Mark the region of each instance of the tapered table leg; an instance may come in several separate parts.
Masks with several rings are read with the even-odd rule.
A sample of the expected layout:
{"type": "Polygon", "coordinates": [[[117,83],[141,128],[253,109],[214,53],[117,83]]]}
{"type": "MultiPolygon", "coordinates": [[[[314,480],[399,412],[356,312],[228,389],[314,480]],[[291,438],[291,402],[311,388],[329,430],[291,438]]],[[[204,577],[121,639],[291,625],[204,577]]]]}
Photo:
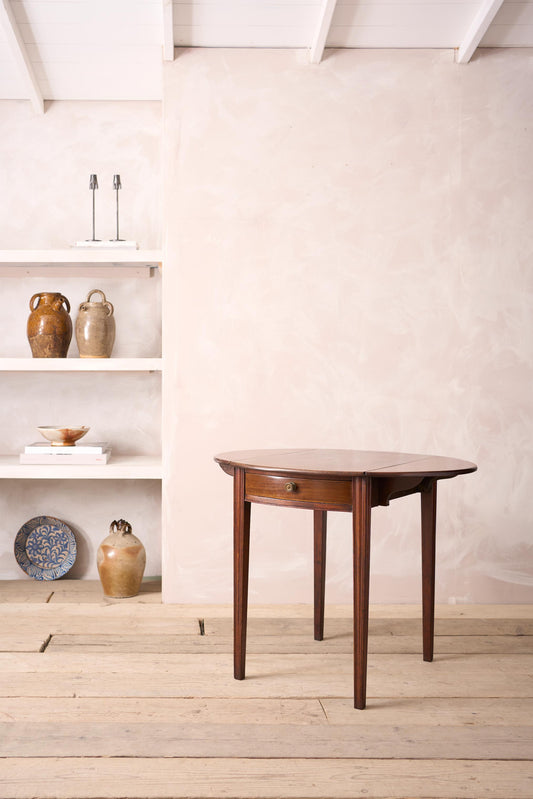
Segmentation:
{"type": "Polygon", "coordinates": [[[354,600],[354,708],[364,710],[366,703],[367,656],[368,648],[369,583],[370,567],[371,490],[371,478],[365,476],[353,478],[352,487],[353,517],[354,600]]]}
{"type": "Polygon", "coordinates": [[[327,520],[327,511],[314,510],[314,625],[314,639],[318,641],[323,640],[324,626],[325,588],[326,562],[326,542],[327,520]]]}
{"type": "Polygon", "coordinates": [[[437,484],[435,480],[429,489],[421,492],[421,521],[422,543],[422,606],[423,628],[423,661],[433,661],[434,635],[435,572],[436,534],[436,508],[437,484]]]}
{"type": "Polygon", "coordinates": [[[247,623],[248,589],[249,560],[250,522],[250,503],[245,501],[245,473],[243,469],[235,468],[234,475],[234,675],[235,679],[241,680],[245,678],[246,643],[247,623]]]}

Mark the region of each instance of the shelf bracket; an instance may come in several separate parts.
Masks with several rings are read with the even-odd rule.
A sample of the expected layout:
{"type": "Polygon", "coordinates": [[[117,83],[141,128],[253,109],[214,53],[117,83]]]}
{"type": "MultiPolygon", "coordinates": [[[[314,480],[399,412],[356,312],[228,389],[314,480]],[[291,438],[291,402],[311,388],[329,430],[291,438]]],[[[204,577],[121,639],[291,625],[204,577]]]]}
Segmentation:
{"type": "Polygon", "coordinates": [[[499,9],[503,5],[503,0],[484,0],[467,31],[462,43],[457,52],[456,63],[468,63],[489,27],[499,9]]]}
{"type": "Polygon", "coordinates": [[[163,28],[163,61],[174,61],[174,34],[173,27],[174,21],[173,0],[162,0],[163,28]]]}
{"type": "Polygon", "coordinates": [[[309,59],[311,64],[319,64],[322,58],[325,46],[337,0],[323,0],[318,23],[310,50],[309,59]]]}

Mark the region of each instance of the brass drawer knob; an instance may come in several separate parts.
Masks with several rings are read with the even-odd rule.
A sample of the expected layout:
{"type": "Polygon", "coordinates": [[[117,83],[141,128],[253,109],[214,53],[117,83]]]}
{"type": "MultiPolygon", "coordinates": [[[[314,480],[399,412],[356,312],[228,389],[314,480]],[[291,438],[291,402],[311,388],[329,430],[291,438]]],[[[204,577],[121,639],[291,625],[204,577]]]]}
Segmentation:
{"type": "Polygon", "coordinates": [[[288,482],[285,487],[287,492],[295,492],[297,488],[296,484],[293,482],[288,482]]]}

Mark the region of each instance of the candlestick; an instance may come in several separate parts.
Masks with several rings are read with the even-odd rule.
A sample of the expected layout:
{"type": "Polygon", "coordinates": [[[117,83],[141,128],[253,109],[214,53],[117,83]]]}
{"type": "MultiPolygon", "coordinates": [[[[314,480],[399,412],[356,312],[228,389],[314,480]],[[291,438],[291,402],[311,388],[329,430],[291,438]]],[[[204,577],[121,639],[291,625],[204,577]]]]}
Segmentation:
{"type": "Polygon", "coordinates": [[[116,173],[113,177],[113,187],[116,192],[116,238],[112,241],[123,241],[119,235],[119,191],[122,187],[120,175],[116,173]]]}
{"type": "Polygon", "coordinates": [[[87,241],[100,241],[95,238],[95,190],[98,189],[98,182],[96,174],[90,174],[89,189],[92,190],[92,238],[87,241]]]}

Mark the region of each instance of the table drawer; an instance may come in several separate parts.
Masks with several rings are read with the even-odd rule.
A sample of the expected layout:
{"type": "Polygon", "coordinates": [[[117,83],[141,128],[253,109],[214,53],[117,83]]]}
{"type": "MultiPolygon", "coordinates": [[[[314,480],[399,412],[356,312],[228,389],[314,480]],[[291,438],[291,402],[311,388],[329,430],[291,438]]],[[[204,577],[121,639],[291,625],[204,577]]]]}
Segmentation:
{"type": "Polygon", "coordinates": [[[258,473],[246,473],[245,489],[246,499],[260,498],[281,501],[288,504],[313,503],[337,504],[347,506],[352,504],[352,480],[329,480],[308,478],[272,476],[258,473]]]}

